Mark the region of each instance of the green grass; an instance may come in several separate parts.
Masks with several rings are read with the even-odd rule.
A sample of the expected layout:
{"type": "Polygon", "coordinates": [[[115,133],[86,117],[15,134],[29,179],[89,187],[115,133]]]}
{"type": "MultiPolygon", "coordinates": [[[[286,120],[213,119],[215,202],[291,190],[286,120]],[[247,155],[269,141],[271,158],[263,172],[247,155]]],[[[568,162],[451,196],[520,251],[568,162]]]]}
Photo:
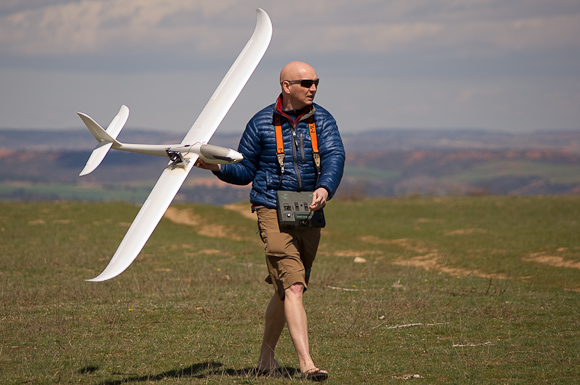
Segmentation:
{"type": "MultiPolygon", "coordinates": [[[[429,198],[416,197],[401,199],[375,199],[330,202],[326,210],[327,224],[305,302],[308,315],[312,355],[318,365],[330,371],[329,384],[400,384],[409,375],[421,375],[411,382],[427,384],[497,384],[575,384],[580,375],[580,197],[495,197],[429,198]]],[[[263,280],[267,272],[255,222],[223,207],[179,203],[173,208],[192,211],[200,221],[192,225],[179,225],[164,218],[137,260],[120,277],[101,283],[84,282],[102,272],[139,208],[128,203],[0,203],[0,383],[5,384],[281,384],[297,380],[256,378],[249,373],[259,354],[264,310],[272,290],[263,280]]],[[[277,353],[280,364],[294,374],[298,365],[287,331],[283,332],[277,353]]]]}

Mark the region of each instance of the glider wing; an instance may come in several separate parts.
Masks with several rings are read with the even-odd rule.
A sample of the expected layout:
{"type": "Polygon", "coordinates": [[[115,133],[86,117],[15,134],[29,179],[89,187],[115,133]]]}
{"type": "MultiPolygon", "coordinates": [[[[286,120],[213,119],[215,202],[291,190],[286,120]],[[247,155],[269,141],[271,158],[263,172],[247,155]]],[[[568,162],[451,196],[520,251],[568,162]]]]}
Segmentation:
{"type": "Polygon", "coordinates": [[[186,178],[197,158],[196,154],[188,163],[186,167],[178,166],[168,166],[164,171],[146,200],[140,210],[106,269],[98,276],[87,281],[102,281],[110,279],[122,273],[136,258],[161,219],[186,178]]]}
{"type": "MultiPolygon", "coordinates": [[[[221,122],[241,91],[263,56],[269,44],[272,33],[272,27],[270,19],[265,11],[258,9],[256,27],[250,39],[223,79],[182,142],[184,144],[207,143],[221,122]]],[[[166,168],[139,212],[109,264],[101,274],[88,281],[102,281],[110,279],[120,274],[135,260],[174,198],[198,157],[196,154],[189,154],[183,163],[171,164],[166,168]]]]}
{"type": "Polygon", "coordinates": [[[272,25],[269,17],[265,11],[261,9],[257,9],[257,22],[255,30],[252,36],[217,88],[182,142],[182,144],[191,144],[197,142],[207,143],[225,116],[227,112],[243,88],[252,73],[259,63],[269,44],[272,33],[272,25]]]}

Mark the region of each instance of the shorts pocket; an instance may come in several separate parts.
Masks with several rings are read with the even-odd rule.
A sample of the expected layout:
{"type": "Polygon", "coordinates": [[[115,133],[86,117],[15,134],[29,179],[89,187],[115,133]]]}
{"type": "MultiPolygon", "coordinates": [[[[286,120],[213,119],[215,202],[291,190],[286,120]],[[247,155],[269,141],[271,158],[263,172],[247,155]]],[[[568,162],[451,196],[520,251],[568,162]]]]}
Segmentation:
{"type": "Polygon", "coordinates": [[[287,247],[292,241],[292,237],[287,234],[283,233],[275,232],[267,232],[264,242],[266,255],[278,257],[282,257],[286,255],[287,247]]]}

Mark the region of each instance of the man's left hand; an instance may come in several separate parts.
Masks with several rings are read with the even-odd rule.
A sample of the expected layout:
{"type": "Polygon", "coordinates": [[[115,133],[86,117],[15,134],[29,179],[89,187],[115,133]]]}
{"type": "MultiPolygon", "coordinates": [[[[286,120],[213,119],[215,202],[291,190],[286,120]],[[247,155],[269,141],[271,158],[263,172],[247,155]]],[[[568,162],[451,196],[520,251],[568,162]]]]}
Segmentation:
{"type": "Polygon", "coordinates": [[[315,211],[316,211],[324,207],[326,203],[328,196],[328,191],[324,188],[319,188],[313,192],[313,197],[311,205],[309,206],[310,210],[315,211]]]}

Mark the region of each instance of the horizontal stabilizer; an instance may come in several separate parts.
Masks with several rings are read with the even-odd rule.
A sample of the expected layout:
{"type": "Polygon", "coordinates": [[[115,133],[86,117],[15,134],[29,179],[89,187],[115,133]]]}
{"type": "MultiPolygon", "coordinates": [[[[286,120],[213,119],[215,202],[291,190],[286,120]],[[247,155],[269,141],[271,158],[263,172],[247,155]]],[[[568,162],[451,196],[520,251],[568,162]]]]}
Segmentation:
{"type": "Polygon", "coordinates": [[[86,164],[84,168],[78,176],[83,176],[88,174],[95,170],[100,164],[108,152],[112,145],[112,142],[102,142],[94,149],[86,164]]]}
{"type": "Polygon", "coordinates": [[[116,138],[124,126],[128,118],[129,110],[127,106],[123,105],[118,113],[108,127],[106,131],[95,121],[88,115],[79,112],[78,114],[94,137],[99,143],[92,153],[86,165],[79,175],[83,176],[88,174],[95,170],[100,164],[113,144],[120,145],[122,144],[116,140],[116,138]]]}

